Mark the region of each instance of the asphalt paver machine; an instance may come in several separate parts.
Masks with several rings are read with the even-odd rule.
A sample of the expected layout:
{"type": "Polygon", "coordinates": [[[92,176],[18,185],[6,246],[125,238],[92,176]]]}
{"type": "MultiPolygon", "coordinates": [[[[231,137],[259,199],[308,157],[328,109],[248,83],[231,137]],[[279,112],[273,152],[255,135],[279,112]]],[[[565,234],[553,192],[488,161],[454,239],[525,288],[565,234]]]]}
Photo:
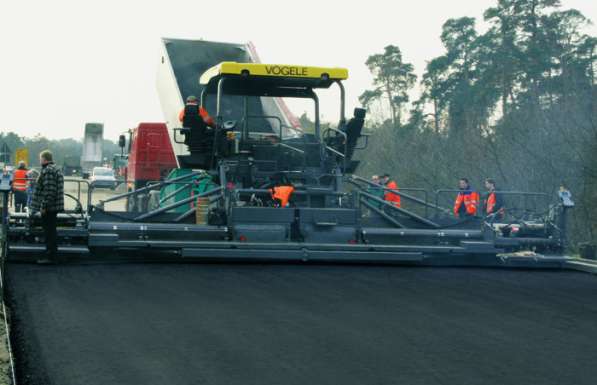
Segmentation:
{"type": "MultiPolygon", "coordinates": [[[[565,241],[565,206],[550,205],[538,215],[520,216],[506,220],[476,217],[458,220],[440,202],[417,189],[391,190],[402,197],[403,204],[400,208],[372,193],[373,189],[388,190],[354,174],[359,163],[352,155],[367,146],[367,136],[363,131],[365,111],[357,108],[350,118],[346,118],[344,81],[349,77],[347,69],[291,65],[263,64],[252,62],[225,61],[194,74],[200,102],[216,120],[215,128],[200,132],[178,125],[169,118],[168,127],[178,166],[167,178],[93,204],[89,196],[87,210],[77,203],[78,212],[63,213],[59,232],[62,251],[89,255],[101,259],[132,253],[135,257],[209,259],[393,263],[461,265],[535,265],[559,267],[567,261],[561,254],[565,241]],[[300,130],[288,115],[282,100],[289,98],[309,99],[313,104],[314,132],[306,133],[300,130]],[[318,91],[338,87],[340,120],[334,127],[321,128],[318,91]],[[112,209],[114,203],[150,193],[154,198],[143,212],[112,209]],[[283,205],[274,195],[277,187],[291,187],[283,205]]],[[[35,219],[15,214],[8,219],[8,252],[15,256],[41,250],[43,242],[35,219]]],[[[188,75],[178,83],[179,109],[182,94],[190,90],[188,75]]],[[[228,47],[234,55],[244,51],[228,47]]],[[[526,197],[533,194],[512,192],[526,197]]]]}
{"type": "MultiPolygon", "coordinates": [[[[457,221],[437,203],[403,190],[393,192],[401,195],[405,203],[399,208],[371,193],[371,188],[383,188],[353,174],[359,163],[351,155],[367,143],[363,133],[364,111],[356,108],[353,118],[345,118],[345,94],[342,81],[348,78],[347,69],[251,63],[223,62],[200,74],[201,104],[208,107],[211,102],[217,126],[193,139],[194,131],[181,127],[173,129],[172,140],[179,144],[187,144],[187,151],[177,155],[179,170],[169,178],[136,190],[111,197],[89,207],[89,212],[78,220],[65,221],[70,227],[61,228],[64,243],[77,239],[77,250],[87,248],[92,255],[105,256],[129,252],[142,256],[157,255],[182,258],[378,262],[450,264],[461,263],[490,264],[521,263],[530,259],[510,253],[527,250],[555,253],[561,252],[563,230],[560,225],[563,209],[555,206],[542,217],[515,223],[500,223],[483,217],[457,221]],[[301,133],[286,125],[279,116],[266,115],[256,102],[268,98],[301,98],[313,101],[315,129],[313,134],[301,133]],[[340,117],[337,128],[321,129],[317,91],[338,86],[340,117]],[[108,208],[110,204],[151,190],[160,192],[155,204],[142,212],[115,211],[108,208]],[[273,196],[274,189],[280,186],[292,186],[287,205],[282,206],[273,196]],[[230,110],[229,105],[241,106],[230,110]]],[[[9,245],[15,251],[27,251],[32,238],[32,230],[17,216],[10,220],[9,245]]],[[[561,258],[542,256],[541,263],[559,265],[561,258]]]]}

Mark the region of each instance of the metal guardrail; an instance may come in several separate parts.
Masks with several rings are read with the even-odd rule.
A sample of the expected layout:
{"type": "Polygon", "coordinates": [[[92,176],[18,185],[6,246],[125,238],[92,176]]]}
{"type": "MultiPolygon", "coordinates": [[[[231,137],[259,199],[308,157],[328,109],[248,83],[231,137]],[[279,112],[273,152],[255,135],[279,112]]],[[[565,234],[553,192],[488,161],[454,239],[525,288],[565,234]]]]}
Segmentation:
{"type": "MultiPolygon", "coordinates": [[[[345,193],[337,191],[331,190],[304,190],[296,189],[293,191],[293,195],[303,195],[312,194],[340,196],[345,195],[345,193]]],[[[267,194],[267,195],[271,194],[271,189],[259,189],[245,188],[243,189],[235,189],[235,192],[239,194],[260,194],[262,195],[267,194]]]]}
{"type": "MultiPolygon", "coordinates": [[[[408,200],[425,206],[431,208],[444,212],[450,212],[450,210],[446,208],[438,206],[437,204],[433,204],[428,201],[428,194],[429,193],[425,192],[425,200],[419,199],[409,194],[404,193],[402,190],[407,191],[425,191],[425,189],[412,188],[404,189],[391,189],[381,185],[371,182],[371,181],[356,175],[351,175],[352,180],[348,180],[355,185],[354,181],[364,183],[371,187],[381,189],[385,191],[391,192],[400,196],[408,200]]],[[[355,184],[361,188],[363,187],[357,184],[355,184]]]]}
{"type": "Polygon", "coordinates": [[[117,195],[109,198],[105,200],[100,201],[100,205],[121,199],[147,191],[169,184],[179,183],[183,180],[195,176],[205,174],[205,171],[197,171],[175,178],[166,180],[153,184],[148,185],[145,187],[128,192],[117,195]]]}
{"type": "MultiPolygon", "coordinates": [[[[196,212],[198,206],[195,206],[173,219],[173,222],[177,223],[184,219],[185,219],[190,216],[196,212]]],[[[209,203],[210,205],[215,202],[222,199],[222,195],[218,196],[215,196],[215,191],[214,193],[209,195],[210,200],[209,203]]]]}
{"type": "MultiPolygon", "coordinates": [[[[86,205],[85,211],[89,212],[91,205],[91,197],[93,189],[89,181],[82,179],[66,177],[63,178],[64,184],[64,189],[66,192],[66,185],[70,183],[77,185],[76,197],[68,193],[64,193],[65,197],[69,197],[76,200],[81,206],[82,209],[83,207],[81,200],[83,191],[81,187],[83,185],[87,185],[86,198],[86,205]]],[[[38,180],[35,178],[25,178],[24,180],[28,183],[35,182],[38,180]]]]}
{"type": "MultiPolygon", "coordinates": [[[[394,193],[410,201],[421,205],[426,208],[424,216],[428,218],[429,214],[428,209],[433,209],[435,213],[451,214],[452,210],[442,206],[441,197],[452,193],[454,197],[462,190],[456,189],[440,189],[433,191],[420,188],[401,188],[397,190],[387,188],[387,187],[371,182],[371,181],[356,175],[352,175],[349,182],[364,190],[362,184],[375,188],[394,193]],[[423,199],[418,199],[407,192],[415,192],[423,194],[423,199]],[[430,195],[433,195],[433,202],[430,201],[430,195]],[[353,182],[359,182],[360,184],[353,182]]],[[[495,191],[505,197],[520,197],[524,199],[522,211],[531,213],[540,214],[548,210],[551,200],[549,194],[537,192],[511,191],[495,191]],[[530,210],[528,202],[530,198],[538,198],[542,200],[544,207],[542,211],[534,210],[530,210]]],[[[506,201],[506,211],[508,211],[508,205],[506,201]]],[[[451,196],[450,202],[454,199],[451,196]]]]}
{"type": "Polygon", "coordinates": [[[161,197],[159,203],[162,204],[166,202],[177,195],[179,193],[191,187],[193,183],[186,182],[188,183],[184,183],[184,185],[176,189],[162,198],[161,197]]]}
{"type": "MultiPolygon", "coordinates": [[[[399,191],[409,193],[419,193],[423,196],[423,200],[427,203],[429,203],[429,194],[428,190],[421,188],[404,187],[400,187],[397,191],[399,191]]],[[[425,204],[426,205],[421,205],[423,206],[424,216],[427,217],[429,213],[429,205],[425,204]]],[[[416,196],[412,194],[408,194],[410,195],[416,198],[416,196]]]]}
{"type": "Polygon", "coordinates": [[[389,202],[385,200],[368,193],[364,192],[360,192],[359,194],[366,197],[368,199],[376,202],[390,208],[415,220],[419,222],[438,229],[440,225],[428,219],[418,215],[408,210],[406,210],[400,207],[395,206],[389,202]]]}
{"type": "MultiPolygon", "coordinates": [[[[152,210],[133,218],[133,221],[137,221],[147,219],[153,217],[157,215],[181,206],[191,202],[201,197],[205,197],[222,191],[224,187],[218,187],[181,200],[173,203],[169,205],[152,210]]],[[[197,208],[193,208],[194,211],[197,208]]]]}
{"type": "Polygon", "coordinates": [[[81,179],[69,178],[64,178],[65,184],[68,183],[76,183],[77,185],[77,199],[80,205],[81,201],[81,195],[82,191],[81,187],[82,183],[87,185],[87,193],[86,212],[89,212],[91,208],[92,202],[92,194],[93,188],[89,181],[81,179]]]}
{"type": "MultiPolygon", "coordinates": [[[[528,211],[536,213],[538,212],[535,210],[528,210],[528,198],[535,197],[539,198],[544,200],[544,209],[541,213],[547,211],[551,200],[549,194],[537,192],[511,191],[494,191],[499,194],[500,194],[504,197],[519,197],[524,198],[523,209],[526,213],[528,211]]],[[[456,189],[439,189],[434,192],[435,196],[435,205],[439,207],[439,202],[440,198],[444,195],[451,194],[455,197],[462,190],[456,189]]],[[[508,206],[507,201],[505,207],[506,212],[508,212],[508,206]]],[[[480,194],[481,198],[482,196],[487,194],[480,194]]],[[[512,207],[509,208],[512,210],[512,207]]]]}
{"type": "Polygon", "coordinates": [[[396,226],[400,228],[404,228],[405,226],[393,217],[389,215],[382,210],[371,203],[370,201],[363,197],[360,197],[360,203],[365,205],[368,208],[384,218],[396,226]]]}

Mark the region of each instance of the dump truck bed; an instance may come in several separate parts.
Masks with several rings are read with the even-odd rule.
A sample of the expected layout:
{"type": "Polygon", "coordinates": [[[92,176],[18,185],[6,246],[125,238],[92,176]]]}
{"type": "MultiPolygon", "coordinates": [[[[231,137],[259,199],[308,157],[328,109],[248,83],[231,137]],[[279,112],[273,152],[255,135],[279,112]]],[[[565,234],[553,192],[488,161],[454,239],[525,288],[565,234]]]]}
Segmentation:
{"type": "MultiPolygon", "coordinates": [[[[203,86],[199,84],[199,76],[213,66],[223,61],[231,61],[251,63],[259,60],[254,48],[250,43],[228,43],[198,40],[163,38],[162,43],[160,62],[158,68],[157,84],[158,94],[166,122],[168,126],[175,155],[179,155],[188,153],[186,146],[176,142],[173,129],[179,128],[178,114],[183,107],[185,98],[191,95],[199,97],[203,90],[203,86]]],[[[279,133],[281,124],[284,137],[296,135],[296,131],[288,130],[287,126],[296,126],[298,121],[287,108],[282,99],[277,98],[251,97],[248,100],[251,117],[249,125],[252,129],[263,132],[279,133]],[[259,118],[264,115],[271,118],[259,118]]],[[[222,98],[222,114],[229,120],[236,120],[240,122],[244,116],[243,99],[238,96],[227,95],[222,98]]],[[[205,107],[212,116],[216,116],[216,99],[214,94],[207,98],[205,107]]]]}
{"type": "Polygon", "coordinates": [[[125,264],[43,266],[11,263],[8,267],[8,295],[12,312],[13,336],[19,384],[392,384],[594,384],[597,377],[597,278],[591,274],[563,271],[462,268],[424,268],[305,265],[125,264]]]}

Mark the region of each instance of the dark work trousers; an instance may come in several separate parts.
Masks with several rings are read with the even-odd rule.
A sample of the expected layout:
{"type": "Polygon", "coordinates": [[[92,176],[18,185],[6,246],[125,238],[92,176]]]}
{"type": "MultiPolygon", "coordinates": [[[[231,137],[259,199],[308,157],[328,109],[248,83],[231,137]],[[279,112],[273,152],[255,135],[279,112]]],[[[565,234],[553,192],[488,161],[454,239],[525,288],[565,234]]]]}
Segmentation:
{"type": "Polygon", "coordinates": [[[55,261],[57,258],[57,212],[46,212],[42,217],[42,224],[44,232],[46,245],[46,254],[47,258],[55,261]]]}
{"type": "Polygon", "coordinates": [[[24,212],[27,204],[27,195],[26,191],[13,190],[15,191],[13,192],[14,198],[14,204],[15,212],[24,212]]]}

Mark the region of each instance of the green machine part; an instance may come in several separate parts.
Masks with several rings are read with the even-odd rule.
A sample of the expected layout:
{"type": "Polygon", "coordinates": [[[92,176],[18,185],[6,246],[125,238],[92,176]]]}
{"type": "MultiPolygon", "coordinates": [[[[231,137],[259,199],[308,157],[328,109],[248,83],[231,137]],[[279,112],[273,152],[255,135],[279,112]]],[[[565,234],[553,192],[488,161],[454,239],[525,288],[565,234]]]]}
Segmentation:
{"type": "MultiPolygon", "coordinates": [[[[188,198],[193,195],[195,196],[217,187],[217,185],[207,173],[192,176],[177,183],[168,184],[161,188],[160,192],[159,207],[164,207],[184,199],[188,198]]],[[[166,178],[171,179],[181,177],[190,174],[195,170],[189,169],[173,169],[166,178]]],[[[194,203],[188,203],[169,210],[169,212],[176,213],[183,213],[189,210],[194,203]]]]}

